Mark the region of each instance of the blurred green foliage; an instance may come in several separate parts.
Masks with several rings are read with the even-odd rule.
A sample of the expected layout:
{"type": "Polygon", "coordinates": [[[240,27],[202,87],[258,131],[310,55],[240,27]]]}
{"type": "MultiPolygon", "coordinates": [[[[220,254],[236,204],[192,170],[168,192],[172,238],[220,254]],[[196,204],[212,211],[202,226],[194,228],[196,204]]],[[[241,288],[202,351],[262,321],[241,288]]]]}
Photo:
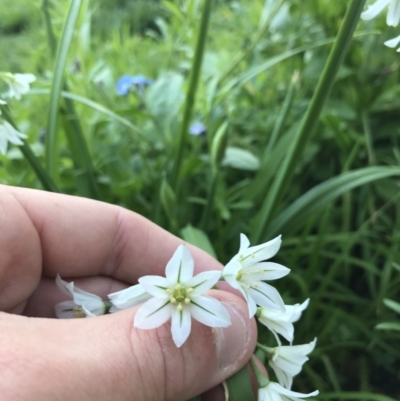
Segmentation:
{"type": "MultiPolygon", "coordinates": [[[[202,1],[92,1],[84,0],[69,53],[65,73],[69,96],[73,102],[92,158],[101,200],[130,208],[215,255],[224,263],[237,251],[240,231],[250,235],[258,223],[259,211],[309,103],[330,50],[329,39],[334,39],[345,14],[347,0],[285,1],[262,33],[257,36],[271,12],[275,1],[216,1],[212,13],[200,81],[196,96],[193,119],[206,124],[207,134],[200,136],[188,136],[179,186],[174,186],[167,180],[175,152],[202,9],[202,1]],[[123,74],[142,74],[156,82],[144,92],[134,90],[126,97],[117,96],[115,82],[123,74]],[[225,123],[226,127],[225,155],[219,168],[211,160],[214,136],[225,123]]],[[[383,46],[383,41],[396,35],[386,27],[383,17],[369,23],[361,21],[318,124],[318,128],[296,164],[296,172],[263,241],[278,229],[283,235],[283,247],[278,260],[292,269],[292,275],[276,284],[288,305],[311,297],[311,306],[297,326],[295,343],[302,344],[318,337],[317,349],[295,385],[298,391],[307,392],[319,388],[322,399],[380,400],[379,393],[399,399],[400,365],[399,335],[397,331],[374,329],[377,324],[392,321],[397,315],[384,305],[385,299],[400,302],[400,224],[399,166],[400,162],[400,60],[395,51],[383,46]],[[336,182],[326,181],[333,177],[367,167],[336,182]],[[295,201],[300,198],[304,201],[302,207],[295,201]]],[[[0,0],[2,15],[0,22],[0,70],[35,73],[38,78],[31,93],[18,102],[11,102],[11,109],[21,131],[28,134],[31,147],[44,164],[44,143],[54,63],[49,47],[40,1],[0,0]]],[[[64,103],[60,103],[58,185],[66,194],[85,195],[78,181],[83,172],[76,166],[65,132],[72,129],[64,103]]],[[[0,183],[40,188],[40,183],[17,148],[12,148],[6,157],[0,156],[0,183]]],[[[56,38],[60,37],[70,1],[49,1],[52,25],[56,38]]],[[[262,340],[268,341],[268,334],[260,327],[262,340]]]]}

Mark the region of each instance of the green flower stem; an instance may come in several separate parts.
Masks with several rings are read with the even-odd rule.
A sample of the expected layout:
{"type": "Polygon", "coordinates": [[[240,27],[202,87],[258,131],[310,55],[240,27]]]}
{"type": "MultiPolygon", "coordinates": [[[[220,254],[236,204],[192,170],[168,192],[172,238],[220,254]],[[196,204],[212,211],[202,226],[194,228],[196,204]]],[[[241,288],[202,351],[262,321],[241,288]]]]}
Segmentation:
{"type": "Polygon", "coordinates": [[[266,354],[268,358],[272,358],[274,350],[271,348],[263,345],[257,342],[257,348],[261,350],[266,354]]]}
{"type": "Polygon", "coordinates": [[[68,52],[71,43],[81,4],[81,0],[72,0],[68,15],[64,27],[60,42],[58,48],[56,57],[53,81],[51,92],[49,111],[47,127],[45,148],[46,166],[49,175],[53,178],[57,175],[58,161],[57,163],[58,155],[57,144],[58,140],[57,129],[57,121],[58,117],[60,96],[62,91],[64,71],[68,52]]]}
{"type": "Polygon", "coordinates": [[[207,231],[208,224],[212,210],[214,205],[214,201],[215,195],[218,179],[218,171],[214,168],[212,172],[211,186],[209,192],[206,206],[204,210],[201,222],[201,226],[203,230],[207,231]]]}
{"type": "MultiPolygon", "coordinates": [[[[99,200],[100,197],[95,175],[94,168],[85,137],[73,102],[70,98],[63,97],[67,115],[64,119],[64,124],[65,130],[75,167],[83,173],[78,177],[77,176],[79,192],[84,196],[99,200]]],[[[51,54],[55,59],[57,50],[57,40],[54,33],[48,8],[48,0],[43,0],[42,7],[51,54]]],[[[67,83],[63,83],[62,88],[64,92],[68,92],[68,87],[67,83]]]]}
{"type": "MultiPolygon", "coordinates": [[[[31,166],[38,178],[42,184],[44,189],[48,191],[55,192],[59,192],[59,191],[56,185],[43,167],[38,159],[32,151],[28,143],[24,142],[23,146],[18,146],[27,161],[31,166]]],[[[7,107],[1,104],[0,107],[2,113],[2,117],[10,123],[14,128],[18,130],[18,128],[15,123],[7,107]]]]}
{"type": "Polygon", "coordinates": [[[170,180],[171,186],[176,190],[179,186],[179,178],[182,161],[188,133],[189,126],[193,108],[195,103],[195,97],[200,75],[208,28],[213,0],[205,0],[197,43],[190,77],[188,89],[185,101],[183,119],[178,137],[177,152],[175,157],[170,180]]]}
{"type": "Polygon", "coordinates": [[[257,382],[260,388],[264,387],[268,385],[270,381],[263,373],[260,369],[255,361],[254,357],[252,357],[250,361],[255,375],[257,380],[257,382]]]}
{"type": "Polygon", "coordinates": [[[306,113],[302,121],[298,132],[294,138],[287,155],[277,173],[277,175],[262,206],[260,214],[256,220],[258,222],[253,231],[252,240],[255,244],[260,242],[284,193],[295,171],[297,164],[308,141],[311,137],[318,122],[321,111],[334,83],[336,75],[343,60],[365,3],[365,0],[352,0],[349,6],[338,34],[334,43],[315,91],[306,113]]]}

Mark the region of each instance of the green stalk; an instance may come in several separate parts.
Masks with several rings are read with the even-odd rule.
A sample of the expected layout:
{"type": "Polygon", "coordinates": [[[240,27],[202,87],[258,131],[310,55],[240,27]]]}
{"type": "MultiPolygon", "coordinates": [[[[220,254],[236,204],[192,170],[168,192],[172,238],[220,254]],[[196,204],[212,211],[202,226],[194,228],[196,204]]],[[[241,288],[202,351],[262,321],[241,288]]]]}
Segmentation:
{"type": "MultiPolygon", "coordinates": [[[[23,146],[19,146],[19,148],[30,165],[36,174],[38,178],[42,184],[44,189],[51,192],[59,192],[57,187],[45,170],[42,166],[38,159],[32,151],[28,143],[24,142],[23,146]]],[[[7,107],[0,105],[0,108],[2,112],[2,117],[10,123],[14,128],[18,130],[18,128],[15,123],[7,107]]]]}
{"type": "Polygon", "coordinates": [[[64,27],[60,42],[58,48],[56,57],[54,74],[51,92],[49,111],[46,135],[45,149],[46,163],[46,168],[51,177],[55,177],[57,173],[57,169],[58,165],[57,161],[58,157],[57,144],[57,121],[59,109],[59,104],[63,83],[63,77],[68,51],[71,43],[81,4],[81,0],[72,0],[68,15],[64,27]]]}
{"type": "Polygon", "coordinates": [[[365,3],[365,0],[352,0],[349,6],[320,78],[318,84],[298,132],[294,139],[286,157],[283,162],[271,187],[269,193],[262,206],[260,214],[256,220],[260,223],[254,227],[252,238],[252,243],[259,243],[278,205],[281,200],[285,190],[295,171],[299,159],[308,141],[311,137],[318,122],[321,111],[334,83],[336,75],[343,60],[365,3]]]}
{"type": "Polygon", "coordinates": [[[214,201],[216,189],[218,178],[218,170],[213,168],[212,172],[211,185],[208,197],[206,206],[204,210],[201,222],[201,226],[203,230],[207,232],[208,224],[209,219],[214,205],[214,201]]]}
{"type": "MultiPolygon", "coordinates": [[[[81,176],[77,178],[78,182],[79,192],[84,196],[99,200],[99,193],[92,161],[86,141],[74,104],[72,100],[64,97],[64,101],[67,113],[66,119],[65,130],[75,167],[82,172],[81,176]]],[[[45,21],[49,44],[53,57],[56,57],[57,45],[57,40],[54,34],[52,27],[50,14],[48,10],[48,0],[43,0],[42,7],[45,21]]],[[[65,82],[62,87],[63,92],[68,92],[68,86],[65,82]]]]}
{"type": "Polygon", "coordinates": [[[193,108],[194,107],[196,91],[200,75],[203,57],[205,47],[208,28],[213,0],[205,0],[197,43],[190,77],[188,90],[185,101],[185,105],[183,119],[178,138],[178,143],[177,154],[174,160],[170,181],[173,188],[178,188],[180,171],[182,162],[184,149],[186,144],[187,135],[193,108]]]}

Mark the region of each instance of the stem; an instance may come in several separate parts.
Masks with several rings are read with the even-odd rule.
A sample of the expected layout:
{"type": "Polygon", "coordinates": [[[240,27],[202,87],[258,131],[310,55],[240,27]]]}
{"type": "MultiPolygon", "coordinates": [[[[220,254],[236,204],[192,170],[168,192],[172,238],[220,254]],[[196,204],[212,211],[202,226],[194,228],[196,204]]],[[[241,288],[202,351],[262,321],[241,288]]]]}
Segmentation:
{"type": "MultiPolygon", "coordinates": [[[[32,151],[28,143],[24,142],[24,144],[19,147],[25,158],[31,166],[38,178],[42,184],[44,189],[51,192],[59,192],[57,187],[45,170],[38,159],[32,151]]],[[[18,128],[15,123],[7,107],[1,105],[0,108],[2,112],[2,117],[10,123],[14,128],[18,130],[18,128]]]]}
{"type": "Polygon", "coordinates": [[[196,91],[200,75],[208,28],[212,4],[213,0],[205,0],[204,10],[203,10],[200,28],[190,77],[188,90],[185,101],[185,105],[183,119],[179,133],[177,153],[173,166],[170,181],[173,188],[178,188],[180,171],[183,157],[184,148],[185,148],[189,125],[195,100],[196,91]]]}
{"type": "Polygon", "coordinates": [[[211,187],[208,196],[207,204],[205,209],[204,210],[201,222],[201,226],[206,232],[208,224],[208,223],[214,203],[214,201],[216,189],[218,178],[218,171],[216,170],[212,172],[212,178],[211,187]]]}
{"type": "Polygon", "coordinates": [[[351,40],[362,10],[364,6],[365,0],[352,0],[349,6],[320,78],[318,84],[298,132],[294,139],[286,157],[269,191],[269,195],[265,200],[262,206],[260,214],[256,220],[260,222],[258,223],[253,231],[252,242],[259,243],[272,218],[275,211],[281,200],[285,190],[295,171],[299,159],[308,141],[311,137],[318,122],[321,111],[334,83],[336,75],[343,60],[351,40]]]}
{"type": "Polygon", "coordinates": [[[267,386],[270,382],[270,381],[263,373],[260,369],[255,361],[254,357],[252,357],[250,361],[255,375],[257,380],[257,382],[260,388],[267,386]]]}

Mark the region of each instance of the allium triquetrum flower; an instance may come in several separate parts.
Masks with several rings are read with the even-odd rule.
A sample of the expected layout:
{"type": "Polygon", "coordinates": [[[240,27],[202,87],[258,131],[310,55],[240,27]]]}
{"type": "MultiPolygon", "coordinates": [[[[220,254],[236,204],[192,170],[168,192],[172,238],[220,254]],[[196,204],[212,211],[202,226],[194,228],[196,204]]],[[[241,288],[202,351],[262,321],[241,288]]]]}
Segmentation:
{"type": "Polygon", "coordinates": [[[392,26],[395,27],[399,24],[400,20],[400,0],[376,0],[372,5],[368,6],[367,10],[361,14],[361,19],[366,20],[370,20],[376,17],[388,6],[388,11],[386,21],[388,26],[392,26]]]}
{"type": "Polygon", "coordinates": [[[229,314],[219,301],[211,297],[204,295],[204,292],[212,288],[219,280],[221,275],[221,271],[205,271],[193,277],[194,263],[190,252],[185,246],[180,245],[166,266],[166,277],[154,276],[147,276],[140,278],[139,282],[147,292],[154,297],[144,303],[137,312],[134,319],[134,326],[141,329],[152,329],[161,326],[171,318],[171,331],[173,340],[178,348],[187,340],[191,330],[191,318],[211,327],[226,327],[231,324],[229,314]]]}
{"type": "Polygon", "coordinates": [[[308,344],[291,346],[282,346],[268,349],[270,350],[270,355],[269,364],[274,371],[276,375],[280,385],[288,389],[292,388],[293,377],[301,372],[303,364],[310,359],[306,356],[314,350],[316,343],[316,339],[308,344]]]}
{"type": "Polygon", "coordinates": [[[318,395],[319,391],[317,390],[313,392],[308,394],[304,394],[296,392],[294,392],[284,388],[277,383],[273,382],[269,382],[267,385],[259,389],[258,394],[258,401],[298,401],[302,398],[306,398],[318,395]]]}
{"type": "Polygon", "coordinates": [[[277,253],[281,244],[281,236],[263,244],[257,246],[249,247],[250,243],[247,237],[243,233],[240,236],[240,247],[239,251],[224,268],[223,273],[224,280],[234,288],[239,290],[245,298],[248,304],[249,312],[249,316],[253,317],[257,310],[257,304],[261,306],[280,311],[285,311],[285,307],[282,298],[276,289],[270,285],[263,282],[265,280],[273,280],[281,278],[289,273],[290,269],[276,263],[269,262],[265,262],[277,253]]]}
{"type": "Polygon", "coordinates": [[[299,320],[303,311],[307,308],[309,303],[309,298],[301,304],[289,305],[285,305],[285,312],[283,312],[262,307],[257,309],[257,317],[260,323],[266,326],[274,335],[277,340],[278,344],[280,344],[279,336],[278,338],[277,334],[282,335],[287,341],[292,342],[294,337],[294,328],[293,323],[299,320]]]}
{"type": "Polygon", "coordinates": [[[55,313],[57,317],[62,319],[77,318],[91,317],[103,315],[107,312],[111,305],[109,302],[105,301],[100,297],[82,290],[75,286],[73,282],[68,283],[61,279],[62,278],[57,274],[56,283],[59,289],[67,295],[71,297],[72,301],[65,301],[55,305],[55,313]]]}
{"type": "Polygon", "coordinates": [[[4,121],[0,122],[0,153],[6,154],[7,150],[7,146],[8,142],[9,142],[15,145],[23,145],[22,139],[28,138],[26,135],[16,130],[11,124],[4,120],[4,121]]]}
{"type": "Polygon", "coordinates": [[[23,74],[15,73],[17,74],[7,73],[0,73],[0,77],[8,84],[9,88],[9,97],[19,100],[23,94],[29,92],[30,88],[30,83],[34,82],[37,78],[32,74],[23,74]]]}
{"type": "Polygon", "coordinates": [[[108,295],[113,306],[111,307],[110,312],[114,312],[134,306],[144,302],[152,298],[152,295],[146,292],[141,284],[138,284],[125,289],[108,295]]]}

